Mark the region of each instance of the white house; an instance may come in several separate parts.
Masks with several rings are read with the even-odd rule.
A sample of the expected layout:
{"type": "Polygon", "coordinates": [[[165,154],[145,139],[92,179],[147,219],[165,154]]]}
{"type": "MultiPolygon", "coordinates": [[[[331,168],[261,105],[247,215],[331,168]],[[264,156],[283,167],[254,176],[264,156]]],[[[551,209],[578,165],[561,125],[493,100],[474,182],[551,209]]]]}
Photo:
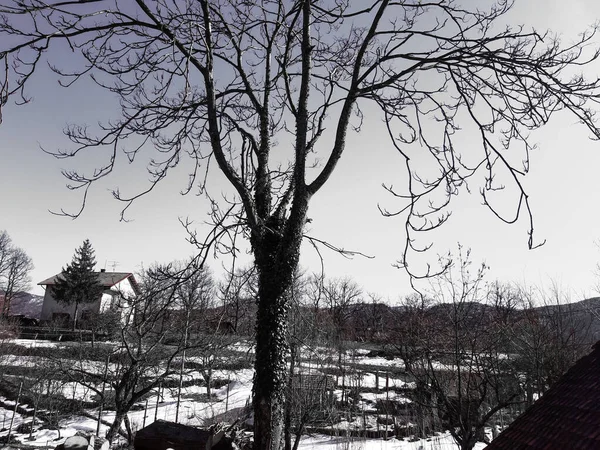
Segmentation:
{"type": "MultiPolygon", "coordinates": [[[[133,297],[139,293],[139,287],[133,274],[128,272],[107,272],[103,269],[97,273],[99,282],[105,289],[101,296],[95,302],[91,303],[80,304],[79,309],[78,318],[84,319],[91,314],[96,314],[101,313],[118,306],[125,306],[122,301],[133,297]]],[[[37,284],[44,287],[45,292],[40,320],[52,320],[71,321],[75,310],[75,305],[67,305],[57,302],[53,295],[54,293],[52,287],[58,279],[62,277],[62,272],[49,278],[37,284]]]]}

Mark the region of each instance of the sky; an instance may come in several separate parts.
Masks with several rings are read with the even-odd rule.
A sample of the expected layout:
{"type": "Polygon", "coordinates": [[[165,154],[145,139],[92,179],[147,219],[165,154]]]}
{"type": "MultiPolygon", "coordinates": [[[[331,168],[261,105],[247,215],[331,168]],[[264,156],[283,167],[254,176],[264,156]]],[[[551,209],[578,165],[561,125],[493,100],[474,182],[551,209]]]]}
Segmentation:
{"type": "MultiPolygon", "coordinates": [[[[91,167],[102,158],[102,154],[88,154],[76,160],[57,160],[41,151],[41,147],[53,150],[68,145],[62,134],[63,127],[70,123],[94,123],[114,117],[117,100],[85,81],[68,89],[60,89],[54,76],[47,70],[37,74],[29,91],[34,100],[25,106],[7,105],[0,130],[0,227],[33,258],[32,293],[40,294],[44,292],[36,283],[57,273],[70,261],[74,250],[89,238],[95,250],[99,269],[136,272],[153,263],[184,259],[194,252],[178,219],[193,219],[201,235],[208,206],[206,199],[193,195],[180,196],[187,179],[185,167],[178,168],[151,194],[138,200],[128,213],[129,222],[119,222],[120,204],[112,198],[110,190],[117,187],[127,194],[148,180],[143,165],[129,165],[121,154],[115,173],[91,190],[84,213],[76,220],[54,215],[48,211],[77,210],[80,197],[66,188],[60,169],[91,167]]],[[[533,210],[537,239],[547,243],[534,251],[527,250],[527,223],[522,221],[510,226],[500,222],[481,203],[477,188],[470,194],[466,191],[453,200],[453,217],[434,235],[435,247],[429,258],[456,248],[458,242],[471,249],[474,262],[485,261],[490,267],[487,279],[546,286],[553,282],[573,292],[573,300],[595,295],[594,285],[600,280],[594,272],[600,256],[597,200],[600,196],[600,184],[596,182],[600,168],[600,143],[588,140],[586,131],[569,117],[558,116],[547,126],[531,136],[540,148],[532,154],[531,170],[525,181],[533,210]]],[[[377,204],[392,208],[396,205],[380,184],[402,184],[401,161],[385,139],[383,124],[368,118],[363,131],[349,138],[346,152],[329,182],[313,199],[309,211],[310,222],[307,233],[341,247],[371,255],[372,259],[357,257],[349,260],[323,249],[326,275],[348,276],[356,280],[366,292],[376,293],[391,303],[411,292],[406,274],[392,265],[399,259],[404,242],[403,219],[381,217],[377,204]]],[[[542,29],[550,28],[563,34],[566,39],[600,18],[600,3],[594,0],[518,0],[509,20],[542,29]]],[[[320,270],[319,258],[309,245],[303,245],[301,263],[309,271],[320,270]]],[[[227,189],[221,177],[214,175],[214,190],[227,189]]],[[[60,60],[67,62],[72,57],[66,49],[61,49],[60,60]]],[[[212,261],[214,273],[220,273],[220,261],[212,261]]]]}

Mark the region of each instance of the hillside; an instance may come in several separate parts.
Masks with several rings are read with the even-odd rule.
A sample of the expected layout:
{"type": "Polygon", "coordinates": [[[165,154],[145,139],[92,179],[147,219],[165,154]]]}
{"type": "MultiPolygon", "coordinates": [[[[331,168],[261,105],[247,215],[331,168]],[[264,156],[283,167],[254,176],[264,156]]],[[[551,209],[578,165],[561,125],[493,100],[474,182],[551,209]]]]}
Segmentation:
{"type": "MultiPolygon", "coordinates": [[[[10,310],[10,315],[22,315],[26,317],[38,319],[40,318],[43,302],[43,296],[36,295],[24,292],[20,292],[13,298],[10,310]]],[[[0,291],[0,300],[3,299],[4,292],[0,291]]]]}

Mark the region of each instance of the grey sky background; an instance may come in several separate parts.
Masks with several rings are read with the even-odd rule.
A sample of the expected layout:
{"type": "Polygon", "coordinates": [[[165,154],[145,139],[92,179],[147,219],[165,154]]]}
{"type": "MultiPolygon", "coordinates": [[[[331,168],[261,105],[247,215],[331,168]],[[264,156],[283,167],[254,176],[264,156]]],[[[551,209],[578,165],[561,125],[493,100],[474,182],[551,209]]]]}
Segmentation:
{"type": "MultiPolygon", "coordinates": [[[[92,188],[84,214],[76,220],[51,215],[48,210],[77,210],[81,196],[66,189],[61,169],[94,167],[107,154],[101,151],[70,160],[57,160],[41,151],[40,146],[52,150],[69,145],[60,131],[68,123],[96,123],[118,114],[116,99],[87,81],[66,89],[61,88],[49,70],[38,73],[29,91],[34,100],[26,106],[7,105],[0,131],[0,229],[6,229],[16,245],[23,247],[32,258],[36,267],[32,274],[34,294],[43,292],[36,283],[60,271],[84,239],[89,238],[96,251],[98,266],[112,270],[112,261],[117,261],[117,271],[136,271],[152,263],[183,259],[194,252],[177,217],[188,217],[196,222],[202,235],[202,222],[206,219],[207,201],[193,194],[179,196],[187,181],[186,167],[179,167],[149,195],[137,201],[127,214],[131,222],[119,222],[120,203],[111,198],[110,189],[118,187],[126,194],[142,189],[148,179],[143,160],[131,166],[121,154],[115,173],[92,188]]],[[[481,203],[477,185],[453,200],[453,215],[449,222],[431,236],[436,246],[427,256],[433,260],[437,253],[456,249],[457,242],[471,248],[474,261],[486,261],[491,267],[488,279],[546,285],[552,280],[574,291],[574,300],[595,293],[595,267],[600,258],[600,251],[594,242],[600,238],[598,205],[600,160],[600,143],[589,140],[585,129],[563,114],[531,137],[540,147],[531,157],[531,170],[525,181],[533,208],[537,242],[547,241],[544,246],[533,251],[527,250],[527,223],[523,220],[512,226],[501,223],[481,203]]],[[[328,184],[314,197],[309,212],[308,234],[338,246],[372,255],[374,259],[355,258],[349,261],[324,249],[326,275],[351,276],[367,291],[380,294],[392,302],[410,291],[406,274],[391,266],[399,257],[404,243],[403,218],[384,218],[378,213],[377,204],[393,209],[399,205],[381,187],[382,182],[400,186],[406,182],[400,159],[389,144],[379,117],[367,115],[362,133],[350,135],[346,152],[328,184]]],[[[600,19],[600,1],[518,0],[509,20],[542,30],[550,28],[562,34],[565,42],[589,25],[600,19]]],[[[309,270],[319,270],[319,259],[310,245],[304,245],[301,264],[309,270]]],[[[211,175],[212,193],[229,190],[219,173],[211,175]]],[[[507,211],[516,206],[515,199],[508,196],[498,204],[507,211]]],[[[66,49],[60,49],[59,61],[69,64],[74,55],[66,49]]],[[[466,148],[477,143],[466,129],[462,140],[466,148]]],[[[210,263],[218,275],[220,262],[210,263]]],[[[587,72],[589,78],[600,74],[599,65],[596,73],[587,72]]]]}

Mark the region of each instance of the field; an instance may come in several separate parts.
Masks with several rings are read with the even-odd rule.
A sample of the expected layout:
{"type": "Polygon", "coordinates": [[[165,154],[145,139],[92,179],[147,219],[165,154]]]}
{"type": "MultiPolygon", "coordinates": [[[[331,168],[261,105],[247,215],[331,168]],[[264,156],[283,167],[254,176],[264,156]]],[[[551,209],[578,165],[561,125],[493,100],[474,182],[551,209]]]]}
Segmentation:
{"type": "MultiPolygon", "coordinates": [[[[294,372],[300,384],[291,390],[295,426],[304,417],[304,431],[299,449],[444,449],[457,448],[448,432],[432,432],[427,438],[419,438],[417,425],[411,422],[411,392],[415,387],[404,371],[401,361],[391,355],[382,356],[380,351],[356,345],[346,349],[314,348],[305,352],[294,372]],[[324,379],[330,383],[316,401],[314,381],[324,379]]],[[[116,415],[110,400],[110,374],[118,374],[120,369],[111,362],[110,366],[93,356],[96,352],[87,351],[88,359],[75,358],[82,346],[90,350],[91,343],[63,342],[40,340],[6,339],[1,344],[0,371],[2,382],[0,402],[1,438],[5,443],[11,427],[11,444],[13,448],[53,448],[77,432],[96,434],[100,409],[99,394],[103,383],[86,379],[75,380],[76,367],[85,367],[88,373],[108,373],[98,436],[105,436],[116,415]],[[17,413],[13,413],[19,386],[22,391],[17,413]],[[31,428],[35,409],[36,424],[31,428]]],[[[201,375],[202,361],[198,356],[186,356],[186,370],[181,373],[181,392],[178,413],[179,374],[173,374],[133,405],[127,416],[133,433],[157,419],[199,426],[207,426],[222,422],[251,424],[250,411],[253,351],[247,342],[235,340],[211,360],[211,386],[209,398],[205,378],[201,375]]],[[[125,443],[126,432],[122,429],[117,443],[125,443]]],[[[95,343],[95,349],[110,347],[110,343],[95,343]]],[[[475,448],[483,448],[486,444],[481,443],[475,448]]]]}

